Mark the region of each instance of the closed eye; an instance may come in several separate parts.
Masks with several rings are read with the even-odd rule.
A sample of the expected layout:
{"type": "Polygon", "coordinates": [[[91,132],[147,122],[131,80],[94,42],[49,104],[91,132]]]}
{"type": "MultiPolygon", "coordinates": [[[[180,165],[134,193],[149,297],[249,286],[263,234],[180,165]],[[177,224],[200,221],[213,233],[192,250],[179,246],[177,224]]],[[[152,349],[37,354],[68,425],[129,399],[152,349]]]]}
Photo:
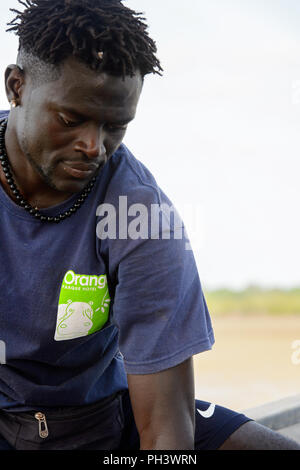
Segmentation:
{"type": "Polygon", "coordinates": [[[64,115],[60,114],[59,115],[60,122],[65,126],[68,127],[74,127],[82,123],[78,120],[72,120],[65,117],[64,115]]]}
{"type": "Polygon", "coordinates": [[[106,129],[110,132],[119,132],[126,131],[127,127],[128,127],[127,123],[126,125],[106,125],[106,129]]]}
{"type": "MultiPolygon", "coordinates": [[[[63,126],[70,128],[78,126],[84,122],[84,118],[71,119],[64,114],[60,113],[58,113],[59,120],[63,126]]],[[[124,123],[116,124],[105,124],[105,127],[108,132],[113,133],[121,133],[126,131],[128,126],[128,122],[124,123]]]]}

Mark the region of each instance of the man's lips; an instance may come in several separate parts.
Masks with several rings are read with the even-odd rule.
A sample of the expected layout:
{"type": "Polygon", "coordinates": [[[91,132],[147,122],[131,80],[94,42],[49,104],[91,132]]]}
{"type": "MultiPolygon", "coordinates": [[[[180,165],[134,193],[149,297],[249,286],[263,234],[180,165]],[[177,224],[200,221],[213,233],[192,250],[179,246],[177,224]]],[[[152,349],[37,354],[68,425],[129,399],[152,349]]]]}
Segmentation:
{"type": "Polygon", "coordinates": [[[85,179],[89,177],[98,170],[98,169],[100,165],[95,163],[90,163],[67,161],[63,161],[62,164],[64,171],[75,178],[81,179],[85,179]]]}

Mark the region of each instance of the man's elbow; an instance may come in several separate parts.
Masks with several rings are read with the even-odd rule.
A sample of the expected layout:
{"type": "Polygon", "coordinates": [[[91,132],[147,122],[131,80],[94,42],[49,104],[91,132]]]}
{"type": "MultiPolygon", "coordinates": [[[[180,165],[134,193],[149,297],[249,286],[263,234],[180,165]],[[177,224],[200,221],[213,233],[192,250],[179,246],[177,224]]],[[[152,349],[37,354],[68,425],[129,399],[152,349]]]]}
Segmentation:
{"type": "Polygon", "coordinates": [[[194,429],[192,423],[191,426],[184,429],[174,429],[174,426],[170,427],[166,426],[165,428],[161,426],[159,430],[151,428],[150,426],[140,432],[140,450],[194,450],[194,429]]]}

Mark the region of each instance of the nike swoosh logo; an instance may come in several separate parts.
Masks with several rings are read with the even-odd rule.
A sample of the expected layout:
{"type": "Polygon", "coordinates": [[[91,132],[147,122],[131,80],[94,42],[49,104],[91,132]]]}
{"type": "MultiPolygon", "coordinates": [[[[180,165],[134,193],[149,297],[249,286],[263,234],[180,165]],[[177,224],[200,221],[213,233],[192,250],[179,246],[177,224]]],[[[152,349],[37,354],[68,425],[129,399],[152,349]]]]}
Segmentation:
{"type": "Polygon", "coordinates": [[[212,417],[214,413],[215,409],[215,404],[211,404],[207,410],[205,411],[204,411],[197,409],[198,413],[203,417],[207,419],[208,418],[212,417]]]}

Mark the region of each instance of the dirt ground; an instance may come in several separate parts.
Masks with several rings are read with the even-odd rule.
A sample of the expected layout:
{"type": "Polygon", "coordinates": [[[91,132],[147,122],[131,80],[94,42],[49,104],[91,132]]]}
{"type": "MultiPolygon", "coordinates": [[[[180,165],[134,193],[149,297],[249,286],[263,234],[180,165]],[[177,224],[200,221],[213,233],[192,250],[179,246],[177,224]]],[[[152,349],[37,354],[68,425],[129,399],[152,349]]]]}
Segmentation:
{"type": "Polygon", "coordinates": [[[299,361],[292,360],[292,354],[296,351],[292,347],[293,342],[300,339],[300,316],[256,316],[236,316],[212,318],[216,342],[212,350],[198,355],[194,357],[195,380],[196,398],[211,402],[240,411],[272,401],[277,400],[300,393],[300,364],[294,363],[299,361]]]}

